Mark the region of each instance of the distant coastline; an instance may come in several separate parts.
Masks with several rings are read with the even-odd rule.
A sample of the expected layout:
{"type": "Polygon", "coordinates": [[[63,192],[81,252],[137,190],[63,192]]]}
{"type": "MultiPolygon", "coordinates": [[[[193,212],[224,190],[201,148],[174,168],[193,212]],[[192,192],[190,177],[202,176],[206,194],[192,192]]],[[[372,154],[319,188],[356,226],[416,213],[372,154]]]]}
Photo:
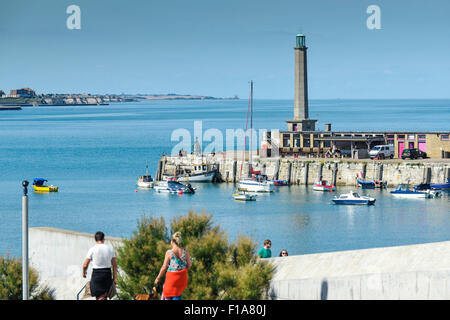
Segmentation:
{"type": "Polygon", "coordinates": [[[6,110],[7,107],[18,106],[16,107],[29,106],[60,106],[83,105],[109,105],[110,103],[131,102],[136,102],[156,100],[229,100],[240,99],[236,96],[231,98],[220,98],[209,96],[192,95],[170,94],[123,94],[117,95],[113,94],[109,95],[73,94],[42,94],[29,97],[16,97],[6,96],[0,97],[0,105],[5,107],[0,109],[6,110]]]}

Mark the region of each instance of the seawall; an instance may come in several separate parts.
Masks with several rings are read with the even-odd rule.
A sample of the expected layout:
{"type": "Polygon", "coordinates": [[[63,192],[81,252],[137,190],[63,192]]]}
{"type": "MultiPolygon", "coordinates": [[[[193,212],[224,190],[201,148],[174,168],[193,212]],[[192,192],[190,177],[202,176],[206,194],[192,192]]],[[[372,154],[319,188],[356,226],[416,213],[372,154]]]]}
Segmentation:
{"type": "MultiPolygon", "coordinates": [[[[450,241],[402,246],[313,254],[265,259],[275,265],[275,273],[270,286],[269,299],[313,299],[349,299],[354,300],[377,299],[450,299],[450,241]]],[[[90,234],[51,228],[30,228],[30,265],[38,271],[41,281],[55,289],[56,299],[73,300],[77,298],[77,294],[90,277],[91,269],[88,270],[88,279],[82,278],[82,264],[89,248],[94,245],[94,235],[90,234]]],[[[123,239],[106,237],[106,242],[117,248],[123,239]]]]}
{"type": "Polygon", "coordinates": [[[271,283],[270,295],[272,299],[289,300],[403,300],[419,299],[423,300],[450,299],[450,241],[402,246],[302,255],[268,259],[275,265],[276,271],[271,283]]]}
{"type": "MultiPolygon", "coordinates": [[[[321,177],[326,180],[338,186],[355,186],[356,176],[362,174],[369,179],[378,179],[387,182],[388,186],[392,187],[402,183],[419,184],[423,182],[440,183],[446,182],[450,175],[450,159],[403,160],[399,159],[373,161],[373,160],[318,159],[302,158],[264,158],[254,157],[252,161],[253,169],[267,175],[269,179],[287,180],[292,184],[308,185],[313,184],[321,177]]],[[[159,160],[156,178],[160,178],[161,174],[172,175],[176,174],[177,167],[189,166],[203,162],[208,164],[211,168],[216,168],[219,180],[225,182],[236,182],[242,177],[249,177],[249,161],[231,157],[226,157],[222,154],[206,155],[202,158],[191,155],[181,157],[173,156],[164,156],[159,160]]]]}

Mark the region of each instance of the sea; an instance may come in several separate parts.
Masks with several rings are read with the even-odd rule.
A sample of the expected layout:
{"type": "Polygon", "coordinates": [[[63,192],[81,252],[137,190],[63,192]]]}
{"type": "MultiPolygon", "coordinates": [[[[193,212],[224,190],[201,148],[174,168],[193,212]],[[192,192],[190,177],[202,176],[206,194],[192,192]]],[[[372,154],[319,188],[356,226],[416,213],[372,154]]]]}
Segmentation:
{"type": "MultiPolygon", "coordinates": [[[[192,195],[163,194],[150,190],[137,190],[136,183],[139,176],[145,173],[147,162],[150,174],[155,175],[158,161],[162,154],[172,154],[180,141],[179,132],[188,132],[192,136],[187,146],[194,144],[195,126],[201,124],[203,145],[207,145],[205,133],[210,129],[222,133],[225,140],[227,129],[245,129],[248,112],[248,100],[148,101],[89,106],[24,107],[20,110],[0,111],[0,256],[21,257],[21,244],[23,179],[32,182],[34,178],[46,178],[49,184],[60,186],[58,193],[38,194],[29,189],[29,227],[51,227],[90,233],[101,230],[108,236],[128,238],[136,231],[138,221],[144,216],[163,217],[168,224],[174,218],[186,214],[191,210],[212,215],[212,222],[226,233],[229,241],[235,241],[240,234],[249,237],[261,248],[265,239],[271,239],[274,257],[284,248],[292,255],[426,243],[450,240],[450,199],[447,193],[439,199],[403,200],[391,198],[388,190],[360,190],[362,194],[377,198],[375,206],[339,206],[330,202],[334,194],[312,191],[311,186],[299,186],[277,187],[273,194],[261,194],[255,202],[238,202],[231,197],[236,186],[232,184],[196,183],[197,191],[192,195]]],[[[317,128],[322,131],[326,123],[332,123],[332,130],[362,131],[377,130],[450,131],[450,100],[310,100],[310,118],[318,119],[317,128]]],[[[287,129],[285,120],[293,117],[293,100],[254,100],[252,126],[257,130],[287,129]]],[[[338,187],[337,194],[349,192],[353,187],[338,187]]]]}

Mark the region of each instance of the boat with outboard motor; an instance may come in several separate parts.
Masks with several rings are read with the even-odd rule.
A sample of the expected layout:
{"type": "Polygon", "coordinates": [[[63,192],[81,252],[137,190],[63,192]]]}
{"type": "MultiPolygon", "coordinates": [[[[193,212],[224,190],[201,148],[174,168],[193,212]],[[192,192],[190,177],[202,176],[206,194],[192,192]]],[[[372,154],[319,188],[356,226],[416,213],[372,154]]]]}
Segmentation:
{"type": "Polygon", "coordinates": [[[428,189],[424,184],[414,187],[412,190],[409,188],[409,184],[399,184],[395,190],[391,191],[390,192],[391,195],[395,197],[404,198],[432,198],[437,197],[441,194],[435,190],[428,189]]]}
{"type": "Polygon", "coordinates": [[[41,178],[35,178],[32,185],[34,189],[35,192],[58,192],[58,186],[55,186],[51,185],[49,186],[43,184],[46,182],[48,182],[48,180],[41,178]]]}
{"type": "Polygon", "coordinates": [[[434,198],[442,196],[442,191],[439,189],[433,189],[430,183],[422,183],[418,185],[413,187],[413,190],[416,191],[426,192],[428,194],[428,198],[434,198]]]}
{"type": "Polygon", "coordinates": [[[430,185],[431,189],[440,190],[450,190],[450,178],[448,178],[447,181],[447,183],[440,183],[442,184],[436,183],[430,183],[430,185]]]}
{"type": "Polygon", "coordinates": [[[272,182],[273,182],[275,186],[288,186],[289,184],[288,180],[272,180],[272,182]]]}
{"type": "Polygon", "coordinates": [[[248,189],[238,188],[234,194],[233,195],[233,196],[235,200],[246,201],[255,201],[257,196],[255,193],[252,193],[247,190],[248,189]]]}
{"type": "Polygon", "coordinates": [[[376,200],[375,198],[364,196],[360,196],[357,192],[351,191],[349,193],[345,194],[341,194],[339,197],[335,196],[332,200],[335,204],[352,205],[374,205],[376,200]]]}
{"type": "Polygon", "coordinates": [[[336,190],[336,188],[333,184],[329,184],[326,180],[320,180],[313,186],[313,190],[320,191],[332,191],[336,190]]]}
{"type": "Polygon", "coordinates": [[[357,185],[363,189],[385,188],[387,187],[387,182],[376,179],[371,180],[367,179],[357,178],[357,185]]]}
{"type": "Polygon", "coordinates": [[[196,188],[192,187],[190,184],[184,185],[176,181],[158,181],[154,186],[155,191],[160,192],[172,193],[176,193],[180,194],[187,193],[194,194],[196,188]]]}

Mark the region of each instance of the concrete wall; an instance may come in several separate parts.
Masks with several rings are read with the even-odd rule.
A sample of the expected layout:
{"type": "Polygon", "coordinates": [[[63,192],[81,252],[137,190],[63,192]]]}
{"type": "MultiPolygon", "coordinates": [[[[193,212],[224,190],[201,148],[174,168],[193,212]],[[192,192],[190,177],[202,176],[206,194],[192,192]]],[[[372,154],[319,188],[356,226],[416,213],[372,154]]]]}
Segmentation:
{"type": "MultiPolygon", "coordinates": [[[[271,299],[352,299],[356,300],[375,299],[450,299],[450,241],[426,244],[324,253],[265,259],[276,267],[269,294],[271,299]]],[[[30,265],[38,271],[41,281],[54,288],[56,299],[73,300],[87,281],[82,276],[82,263],[89,248],[94,245],[93,235],[84,233],[50,228],[30,228],[30,265]]],[[[121,239],[107,237],[106,242],[117,248],[121,243],[121,239]]],[[[92,272],[88,269],[88,279],[92,272]]]]}
{"type": "MultiPolygon", "coordinates": [[[[58,300],[71,300],[75,299],[78,292],[87,282],[90,277],[92,270],[92,264],[89,266],[87,279],[82,277],[82,267],[88,250],[95,244],[94,235],[86,233],[77,232],[51,228],[30,228],[29,235],[29,250],[30,266],[34,268],[38,271],[40,280],[44,283],[55,289],[55,295],[58,300]]],[[[109,244],[115,248],[122,242],[120,238],[105,237],[105,243],[109,244]]]]}
{"type": "Polygon", "coordinates": [[[270,299],[289,299],[330,300],[334,299],[345,300],[402,299],[419,299],[423,300],[434,299],[450,299],[450,241],[416,245],[357,250],[273,258],[265,260],[272,262],[276,268],[276,272],[271,284],[270,299]]]}

